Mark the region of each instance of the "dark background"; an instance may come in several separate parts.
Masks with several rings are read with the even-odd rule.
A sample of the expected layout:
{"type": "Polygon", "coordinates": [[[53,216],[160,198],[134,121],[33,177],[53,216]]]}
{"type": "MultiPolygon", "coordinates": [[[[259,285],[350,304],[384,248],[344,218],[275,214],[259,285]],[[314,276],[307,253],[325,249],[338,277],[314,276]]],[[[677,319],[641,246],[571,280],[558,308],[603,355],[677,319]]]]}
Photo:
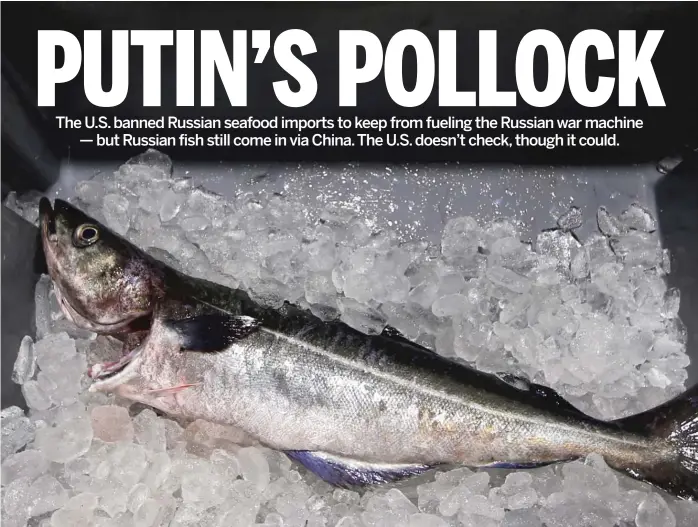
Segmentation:
{"type": "MultiPolygon", "coordinates": [[[[86,130],[59,130],[54,115],[82,116],[103,115],[127,118],[172,115],[184,117],[259,117],[279,115],[305,117],[366,117],[415,116],[496,117],[609,118],[617,115],[645,119],[644,130],[616,130],[621,147],[536,149],[510,148],[279,148],[162,148],[175,159],[216,160],[431,161],[480,161],[530,163],[623,163],[653,160],[685,145],[698,144],[698,31],[698,6],[690,3],[579,3],[575,2],[407,3],[362,3],[114,2],[44,3],[32,2],[3,4],[2,29],[2,65],[3,89],[9,86],[30,121],[40,130],[46,147],[56,158],[104,159],[106,149],[77,141],[86,135],[86,130]],[[586,110],[575,102],[566,88],[560,100],[549,108],[529,108],[519,96],[515,108],[438,108],[438,78],[429,100],[419,108],[401,108],[389,98],[382,73],[376,80],[358,87],[358,107],[349,109],[338,107],[338,30],[361,29],[375,33],[385,45],[401,29],[419,29],[431,39],[436,54],[438,30],[458,30],[458,90],[478,89],[478,30],[498,30],[498,89],[516,91],[514,61],[519,42],[527,32],[540,28],[554,31],[567,49],[573,38],[584,29],[603,29],[617,45],[619,29],[636,29],[638,47],[649,29],[665,30],[652,61],[667,107],[649,107],[638,83],[637,107],[618,108],[617,87],[607,105],[586,110]],[[219,78],[216,86],[217,105],[211,108],[179,108],[175,106],[175,46],[163,47],[162,86],[162,107],[142,108],[142,51],[134,47],[130,55],[129,96],[116,108],[96,108],[85,98],[82,75],[56,89],[56,107],[36,108],[37,38],[38,29],[64,29],[81,39],[84,29],[103,29],[103,87],[111,85],[111,29],[219,29],[231,54],[232,29],[270,29],[273,46],[261,65],[252,63],[257,50],[248,45],[248,107],[231,107],[219,78]],[[274,38],[284,30],[301,28],[312,34],[319,52],[302,57],[318,79],[318,94],[308,107],[289,109],[277,101],[271,83],[290,78],[273,59],[274,38]]],[[[592,48],[588,61],[588,85],[593,90],[599,75],[617,77],[617,60],[598,61],[592,48]]],[[[536,53],[536,77],[539,88],[545,86],[547,71],[545,52],[536,53]]],[[[414,51],[408,49],[404,63],[406,86],[413,86],[415,75],[414,51]]],[[[126,159],[142,148],[108,148],[108,155],[115,159],[126,159]]],[[[544,136],[555,131],[543,130],[527,132],[544,136]]],[[[11,141],[3,129],[3,146],[11,141]]],[[[140,131],[149,136],[159,131],[140,131]]]]}

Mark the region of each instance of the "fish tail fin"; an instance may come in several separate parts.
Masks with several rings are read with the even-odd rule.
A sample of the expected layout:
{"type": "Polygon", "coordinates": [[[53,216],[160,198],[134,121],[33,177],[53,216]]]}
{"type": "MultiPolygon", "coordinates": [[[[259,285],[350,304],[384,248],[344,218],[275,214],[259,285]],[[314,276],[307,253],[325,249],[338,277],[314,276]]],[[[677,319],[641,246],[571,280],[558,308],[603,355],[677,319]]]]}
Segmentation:
{"type": "Polygon", "coordinates": [[[653,466],[640,470],[630,470],[629,473],[636,478],[645,480],[681,498],[694,500],[698,500],[698,385],[695,385],[684,393],[661,405],[640,414],[616,421],[620,425],[626,430],[666,440],[674,453],[669,458],[658,462],[653,466]]]}

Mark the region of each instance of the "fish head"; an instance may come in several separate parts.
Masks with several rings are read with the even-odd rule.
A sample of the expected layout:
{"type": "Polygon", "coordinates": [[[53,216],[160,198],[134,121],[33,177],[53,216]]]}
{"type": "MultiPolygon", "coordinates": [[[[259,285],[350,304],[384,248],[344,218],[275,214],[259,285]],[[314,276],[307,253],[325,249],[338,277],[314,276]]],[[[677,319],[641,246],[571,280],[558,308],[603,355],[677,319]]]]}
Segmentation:
{"type": "Polygon", "coordinates": [[[65,315],[79,327],[100,333],[115,333],[126,330],[135,321],[150,316],[161,288],[158,267],[146,254],[96,220],[65,201],[56,198],[53,207],[48,199],[42,198],[40,205],[40,223],[42,243],[49,273],[54,283],[57,298],[65,315]]]}

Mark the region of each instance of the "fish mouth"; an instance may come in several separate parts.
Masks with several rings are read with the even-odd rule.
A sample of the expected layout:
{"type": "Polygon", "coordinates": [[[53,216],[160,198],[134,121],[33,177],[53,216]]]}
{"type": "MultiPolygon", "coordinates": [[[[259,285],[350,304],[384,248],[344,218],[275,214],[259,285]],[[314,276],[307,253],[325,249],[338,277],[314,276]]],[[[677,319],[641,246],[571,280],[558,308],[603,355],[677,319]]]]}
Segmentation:
{"type": "Polygon", "coordinates": [[[89,388],[90,391],[105,391],[110,389],[129,380],[134,376],[141,357],[143,348],[140,346],[134,349],[117,361],[93,364],[88,370],[87,375],[93,380],[93,384],[89,388]]]}

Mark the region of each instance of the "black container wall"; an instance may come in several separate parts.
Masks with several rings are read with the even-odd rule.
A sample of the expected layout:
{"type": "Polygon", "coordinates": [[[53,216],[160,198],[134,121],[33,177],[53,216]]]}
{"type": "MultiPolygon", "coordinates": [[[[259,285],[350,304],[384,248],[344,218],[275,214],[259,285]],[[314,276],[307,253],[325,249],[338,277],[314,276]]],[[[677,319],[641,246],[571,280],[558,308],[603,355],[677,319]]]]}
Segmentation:
{"type": "Polygon", "coordinates": [[[2,297],[1,302],[2,316],[1,365],[2,377],[1,384],[2,408],[14,405],[26,408],[19,385],[13,383],[10,378],[21,340],[26,335],[35,335],[34,313],[34,287],[43,268],[38,233],[38,229],[6,207],[2,206],[2,297]]]}

